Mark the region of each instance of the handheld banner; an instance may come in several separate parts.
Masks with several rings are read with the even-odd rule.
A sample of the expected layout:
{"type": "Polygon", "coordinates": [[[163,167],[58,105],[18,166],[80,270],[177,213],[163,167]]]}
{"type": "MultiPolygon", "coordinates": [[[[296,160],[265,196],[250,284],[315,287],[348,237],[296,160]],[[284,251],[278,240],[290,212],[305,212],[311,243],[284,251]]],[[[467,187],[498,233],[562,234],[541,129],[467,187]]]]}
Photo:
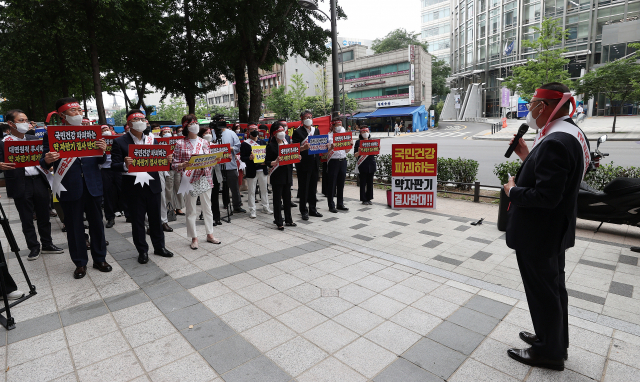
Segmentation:
{"type": "Polygon", "coordinates": [[[320,154],[328,152],[328,135],[318,135],[316,136],[309,136],[308,139],[310,145],[308,150],[308,154],[311,155],[316,154],[320,154]]]}
{"type": "Polygon", "coordinates": [[[343,133],[333,133],[333,139],[334,151],[344,150],[348,151],[352,149],[353,145],[352,134],[351,132],[347,132],[343,133]]]}
{"type": "Polygon", "coordinates": [[[281,145],[279,147],[279,165],[281,166],[300,162],[300,145],[296,143],[297,144],[281,145]]]}
{"type": "Polygon", "coordinates": [[[219,163],[227,163],[231,162],[231,145],[229,144],[216,144],[214,145],[210,145],[210,149],[211,153],[222,152],[223,152],[223,154],[222,158],[219,163]]]}
{"type": "Polygon", "coordinates": [[[155,129],[151,131],[153,135],[160,136],[161,136],[161,129],[155,129]]]}
{"type": "Polygon", "coordinates": [[[437,144],[392,144],[392,193],[391,208],[435,208],[437,195],[437,144]]]}
{"type": "Polygon", "coordinates": [[[377,140],[361,140],[359,146],[359,154],[362,155],[378,155],[380,152],[380,141],[379,139],[377,140]]]}
{"type": "Polygon", "coordinates": [[[38,166],[43,152],[43,140],[15,141],[10,141],[8,140],[4,142],[4,149],[5,151],[4,155],[6,162],[15,163],[15,168],[21,168],[33,166],[38,166]]]}
{"type": "Polygon", "coordinates": [[[102,156],[104,152],[96,146],[96,141],[102,138],[101,125],[91,125],[89,126],[48,126],[49,149],[59,154],[61,158],[80,157],[89,157],[102,156]]]}
{"type": "Polygon", "coordinates": [[[103,137],[105,141],[107,146],[106,151],[107,154],[110,154],[112,149],[113,143],[115,140],[116,139],[122,136],[124,134],[114,134],[116,135],[105,136],[103,137]]]}
{"type": "Polygon", "coordinates": [[[43,138],[45,133],[48,130],[45,128],[38,128],[36,129],[35,130],[35,134],[36,138],[41,139],[43,138]]]}
{"type": "Polygon", "coordinates": [[[128,167],[128,173],[141,172],[170,171],[170,164],[167,156],[169,155],[167,145],[141,145],[131,144],[129,147],[129,151],[128,156],[133,159],[132,165],[128,167]]]}
{"type": "Polygon", "coordinates": [[[165,145],[169,146],[168,149],[168,154],[172,154],[174,152],[176,144],[179,140],[183,140],[185,138],[183,137],[175,137],[171,136],[173,137],[161,138],[155,138],[156,141],[161,145],[165,145]]]}
{"type": "Polygon", "coordinates": [[[266,146],[264,145],[262,146],[252,146],[252,152],[254,156],[253,160],[254,164],[264,163],[266,156],[266,146]]]}
{"type": "Polygon", "coordinates": [[[211,154],[196,155],[192,155],[185,170],[194,170],[201,169],[214,166],[219,163],[223,156],[223,153],[221,151],[211,154]]]}
{"type": "Polygon", "coordinates": [[[245,139],[245,134],[243,133],[238,133],[237,135],[240,141],[243,142],[245,139]]]}
{"type": "MultiPolygon", "coordinates": [[[[320,131],[320,134],[326,134],[330,131],[331,119],[331,115],[321,117],[313,118],[313,126],[320,131]]],[[[287,129],[288,127],[287,135],[292,136],[294,130],[301,125],[302,125],[302,121],[292,121],[287,123],[287,129]]]]}

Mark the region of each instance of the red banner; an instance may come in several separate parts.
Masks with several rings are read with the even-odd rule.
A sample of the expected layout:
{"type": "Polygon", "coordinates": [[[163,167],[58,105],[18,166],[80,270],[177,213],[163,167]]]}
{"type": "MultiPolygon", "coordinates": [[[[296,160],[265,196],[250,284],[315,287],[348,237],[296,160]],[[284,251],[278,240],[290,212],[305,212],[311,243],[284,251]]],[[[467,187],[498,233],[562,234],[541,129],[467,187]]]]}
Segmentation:
{"type": "Polygon", "coordinates": [[[111,153],[113,143],[115,140],[116,139],[122,136],[124,134],[113,134],[115,135],[111,135],[103,136],[103,138],[107,144],[106,153],[109,154],[111,153]]]}
{"type": "Polygon", "coordinates": [[[348,151],[352,149],[353,145],[352,134],[351,132],[346,132],[342,133],[333,133],[333,144],[334,146],[333,150],[336,151],[344,150],[348,151]]]}
{"type": "Polygon", "coordinates": [[[182,136],[171,136],[173,137],[159,138],[155,138],[156,142],[161,145],[169,145],[168,152],[170,155],[174,152],[177,142],[184,139],[184,137],[182,136]]]}
{"type": "Polygon", "coordinates": [[[96,141],[102,138],[101,125],[91,125],[89,126],[48,126],[47,130],[48,134],[49,146],[50,151],[58,153],[61,158],[74,157],[89,157],[102,156],[104,152],[96,146],[96,141]]]}
{"type": "MultiPolygon", "coordinates": [[[[313,126],[320,130],[320,134],[327,134],[330,130],[331,120],[331,116],[322,116],[324,117],[313,118],[313,126]]],[[[289,136],[292,136],[294,130],[303,123],[300,121],[293,121],[291,122],[287,122],[288,130],[287,132],[289,136]]]]}
{"type": "Polygon", "coordinates": [[[210,146],[210,152],[212,153],[216,153],[221,151],[224,152],[222,160],[218,163],[227,163],[231,162],[231,145],[229,144],[213,144],[211,145],[210,146]]]}
{"type": "Polygon", "coordinates": [[[131,144],[129,147],[129,157],[133,159],[132,165],[128,167],[128,173],[141,172],[170,171],[170,164],[167,157],[169,154],[167,145],[141,145],[131,144]]]}
{"type": "Polygon", "coordinates": [[[359,154],[362,155],[378,155],[380,152],[380,140],[378,139],[376,140],[360,140],[359,149],[359,154]]]}
{"type": "Polygon", "coordinates": [[[430,144],[393,144],[392,155],[392,176],[396,177],[401,176],[437,176],[437,144],[434,143],[430,144]]]}
{"type": "Polygon", "coordinates": [[[300,146],[297,142],[296,144],[282,145],[279,146],[279,165],[286,165],[300,162],[300,146]]]}
{"type": "Polygon", "coordinates": [[[33,166],[38,166],[43,152],[43,140],[15,141],[7,141],[4,142],[4,157],[6,162],[11,163],[16,163],[15,168],[21,168],[33,166]]]}

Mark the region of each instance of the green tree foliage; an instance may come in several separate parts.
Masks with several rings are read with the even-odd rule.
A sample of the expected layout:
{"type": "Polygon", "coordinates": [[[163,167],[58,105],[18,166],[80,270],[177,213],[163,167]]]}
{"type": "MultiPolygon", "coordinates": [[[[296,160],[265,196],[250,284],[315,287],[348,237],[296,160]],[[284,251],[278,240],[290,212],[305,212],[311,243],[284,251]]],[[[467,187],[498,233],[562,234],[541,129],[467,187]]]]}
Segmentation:
{"type": "Polygon", "coordinates": [[[279,119],[281,118],[288,119],[293,112],[293,101],[291,95],[287,93],[285,87],[281,86],[280,87],[274,88],[269,96],[265,97],[264,100],[265,109],[269,111],[274,113],[276,118],[279,119]]]}
{"type": "Polygon", "coordinates": [[[407,48],[410,45],[417,45],[422,47],[426,51],[428,51],[428,44],[418,41],[419,33],[407,32],[403,27],[390,32],[382,39],[375,39],[371,47],[376,54],[382,53],[395,50],[407,48]]]}
{"type": "Polygon", "coordinates": [[[432,56],[432,71],[431,69],[432,96],[437,96],[443,99],[450,91],[446,84],[446,79],[451,73],[451,68],[444,60],[436,58],[435,56],[432,56]]]}
{"type": "Polygon", "coordinates": [[[517,91],[522,98],[529,101],[536,88],[546,83],[553,82],[559,82],[571,87],[572,83],[569,79],[569,74],[566,67],[570,60],[562,57],[566,49],[553,49],[556,45],[561,44],[563,37],[568,36],[568,31],[562,29],[561,24],[559,19],[544,19],[539,27],[535,26],[533,27],[539,37],[533,41],[525,39],[521,42],[524,49],[528,48],[537,52],[534,59],[529,60],[525,65],[513,67],[513,75],[504,81],[503,85],[513,91],[517,91]]]}
{"type": "Polygon", "coordinates": [[[126,111],[125,109],[122,109],[118,110],[112,114],[112,118],[114,118],[114,125],[117,126],[122,126],[127,123],[126,122],[126,111]]]}
{"type": "Polygon", "coordinates": [[[289,117],[294,120],[297,119],[295,115],[299,116],[302,111],[304,111],[306,103],[306,96],[305,94],[308,87],[307,87],[303,78],[302,74],[294,74],[291,78],[292,84],[288,86],[290,87],[288,94],[290,95],[292,103],[292,109],[293,115],[289,117]]]}

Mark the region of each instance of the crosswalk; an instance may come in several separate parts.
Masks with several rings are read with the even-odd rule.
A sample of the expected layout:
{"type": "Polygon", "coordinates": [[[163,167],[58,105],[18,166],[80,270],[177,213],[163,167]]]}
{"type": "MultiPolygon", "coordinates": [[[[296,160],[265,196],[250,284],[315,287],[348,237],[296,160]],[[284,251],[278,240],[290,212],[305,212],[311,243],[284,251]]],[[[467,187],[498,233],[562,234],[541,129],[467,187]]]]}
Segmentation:
{"type": "Polygon", "coordinates": [[[462,137],[468,134],[469,134],[469,132],[463,131],[454,131],[448,130],[450,131],[430,130],[432,131],[427,131],[416,133],[411,136],[416,137],[462,137]]]}

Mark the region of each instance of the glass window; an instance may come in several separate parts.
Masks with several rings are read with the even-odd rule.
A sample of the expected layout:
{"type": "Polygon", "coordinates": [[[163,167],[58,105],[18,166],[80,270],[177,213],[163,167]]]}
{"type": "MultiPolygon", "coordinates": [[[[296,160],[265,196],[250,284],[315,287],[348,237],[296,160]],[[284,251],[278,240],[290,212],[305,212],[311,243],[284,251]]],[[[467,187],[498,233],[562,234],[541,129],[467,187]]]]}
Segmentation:
{"type": "Polygon", "coordinates": [[[609,61],[613,61],[623,57],[626,53],[626,45],[627,44],[624,43],[620,44],[615,44],[610,46],[609,53],[609,61]]]}
{"type": "Polygon", "coordinates": [[[487,1],[488,0],[478,0],[479,6],[479,12],[483,12],[486,11],[487,1]]]}
{"type": "Polygon", "coordinates": [[[339,59],[338,61],[340,62],[353,60],[354,58],[354,54],[353,50],[350,50],[350,51],[339,53],[339,59]]]}
{"type": "Polygon", "coordinates": [[[483,20],[479,22],[478,31],[479,38],[483,38],[486,37],[486,20],[483,20]]]}
{"type": "Polygon", "coordinates": [[[422,0],[422,7],[426,7],[437,4],[447,1],[447,2],[450,0],[422,0]]]}
{"type": "Polygon", "coordinates": [[[410,63],[408,62],[403,62],[405,63],[401,63],[397,64],[397,69],[393,71],[398,71],[409,70],[410,68],[410,63]]]}
{"type": "Polygon", "coordinates": [[[381,73],[381,68],[379,67],[377,68],[373,68],[369,69],[369,76],[380,75],[381,73]]]}
{"type": "Polygon", "coordinates": [[[398,86],[397,94],[408,94],[409,92],[409,85],[400,85],[402,86],[398,86]]]}
{"type": "Polygon", "coordinates": [[[364,70],[360,70],[358,74],[358,78],[368,77],[369,75],[369,69],[362,69],[364,70]]]}
{"type": "Polygon", "coordinates": [[[523,14],[524,19],[524,23],[527,24],[539,21],[540,20],[541,12],[541,5],[539,4],[534,4],[532,5],[525,5],[524,8],[524,16],[523,14]]]}

